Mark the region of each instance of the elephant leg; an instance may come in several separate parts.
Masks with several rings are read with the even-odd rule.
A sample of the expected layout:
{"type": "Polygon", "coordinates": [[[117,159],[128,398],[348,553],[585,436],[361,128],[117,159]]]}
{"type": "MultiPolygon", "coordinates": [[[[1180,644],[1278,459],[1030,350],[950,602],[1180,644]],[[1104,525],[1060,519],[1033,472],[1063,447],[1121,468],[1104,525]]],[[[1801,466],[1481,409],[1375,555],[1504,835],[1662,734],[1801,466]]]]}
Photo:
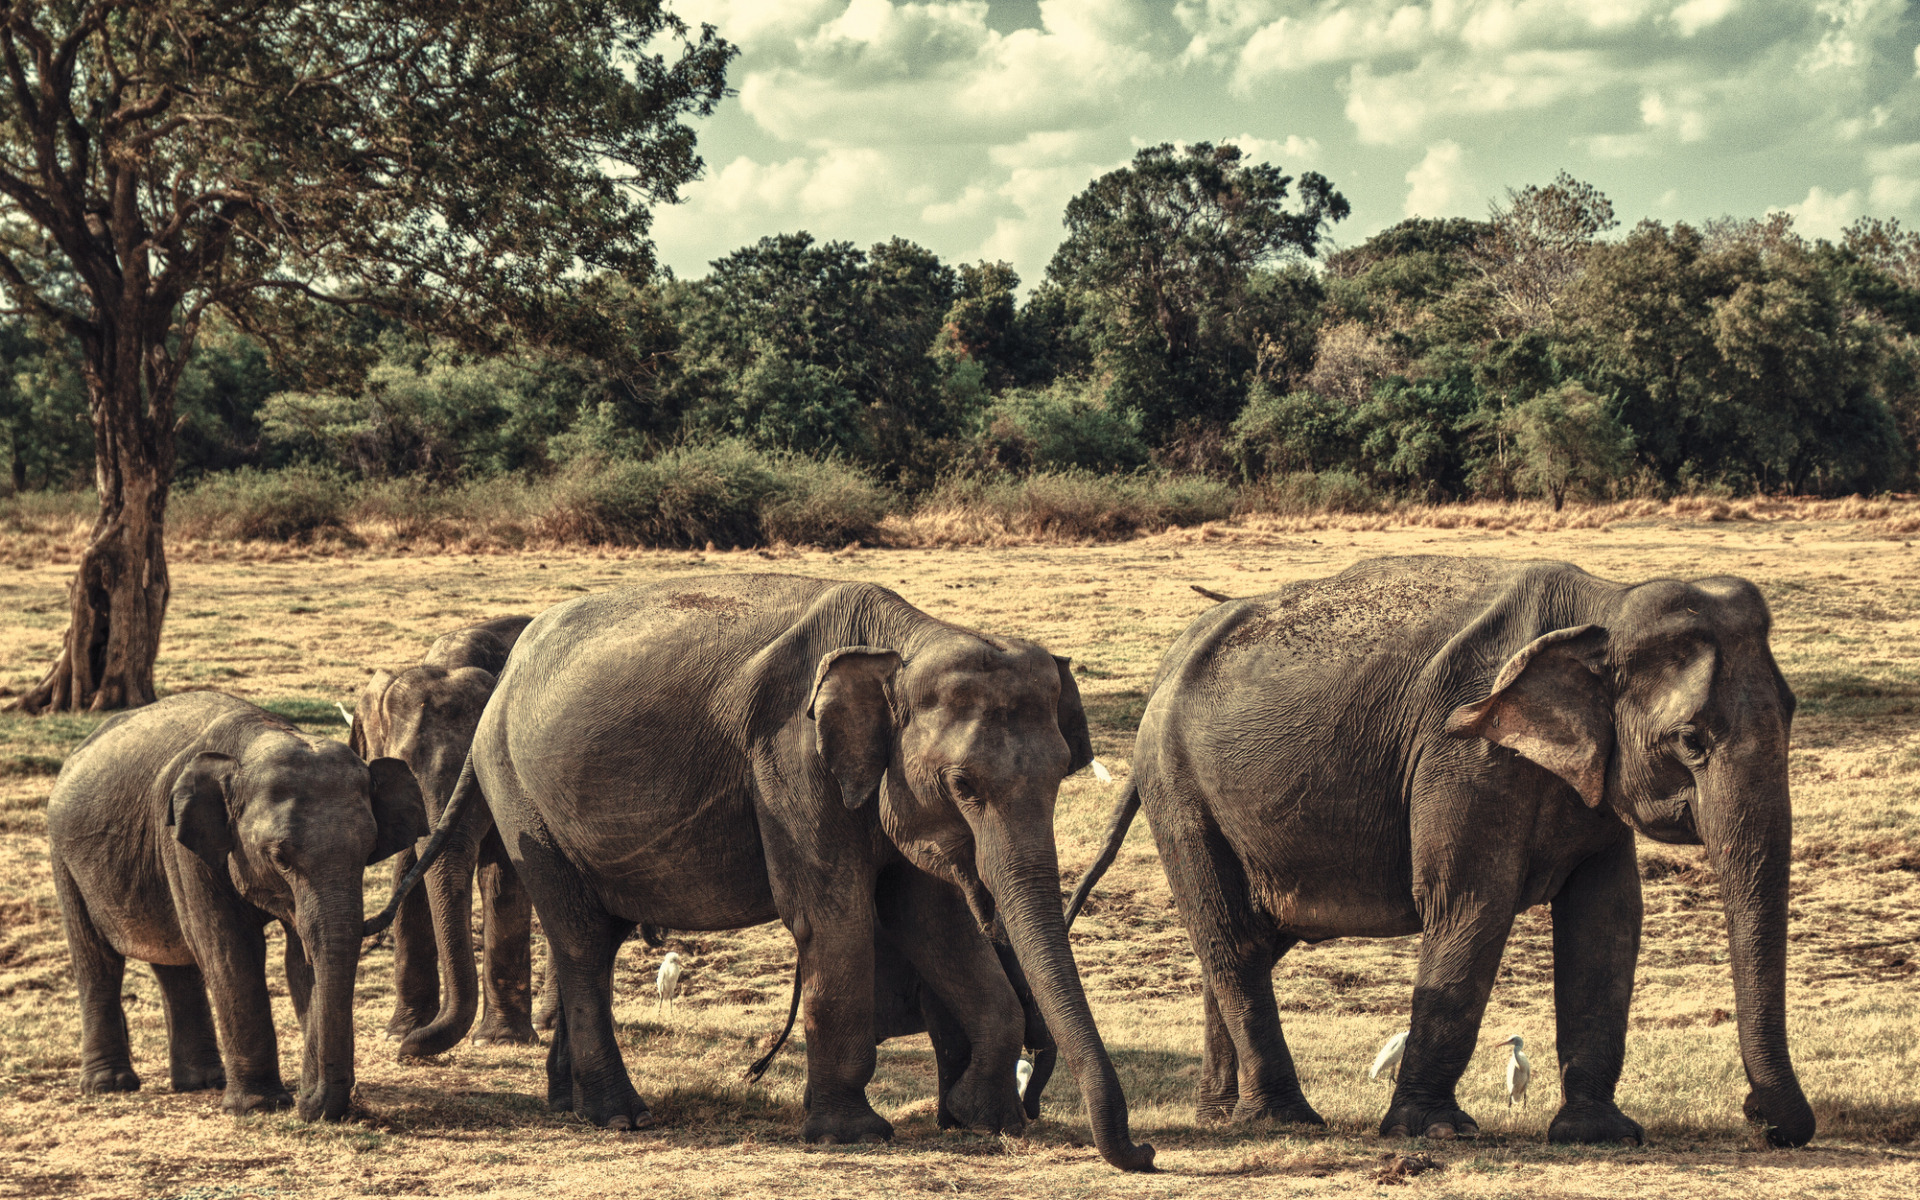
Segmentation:
{"type": "Polygon", "coordinates": [[[802,1131],[805,1142],[853,1144],[891,1140],[892,1125],[872,1109],[864,1091],[876,1068],[874,991],[875,931],[870,889],[857,902],[842,906],[822,902],[810,913],[801,910],[785,918],[794,935],[799,953],[807,1055],[807,1115],[802,1131]]]}
{"type": "Polygon", "coordinates": [[[1202,1069],[1196,1117],[1202,1121],[1225,1121],[1230,1119],[1238,1103],[1238,1061],[1231,1035],[1221,1014],[1218,1000],[1211,987],[1203,987],[1205,1016],[1202,1069]]]}
{"type": "MultiPolygon", "coordinates": [[[[968,1054],[950,1088],[942,1086],[941,1110],[955,1123],[992,1132],[1020,1133],[1027,1122],[1017,1087],[1016,1067],[1025,1030],[1025,1013],[990,941],[983,936],[960,891],[910,866],[889,869],[876,892],[876,910],[883,932],[920,974],[924,991],[962,1030],[968,1054]]],[[[929,1032],[933,1032],[934,1011],[928,1010],[929,1032]]]]}
{"type": "MultiPolygon", "coordinates": [[[[1509,847],[1511,858],[1502,860],[1499,849],[1468,836],[1423,840],[1416,821],[1414,875],[1426,884],[1421,903],[1423,930],[1409,1029],[1390,1108],[1380,1127],[1382,1136],[1444,1138],[1477,1136],[1478,1122],[1459,1108],[1456,1086],[1475,1050],[1484,1013],[1512,923],[1519,882],[1525,871],[1521,848],[1509,847]]],[[[1460,818],[1461,804],[1441,804],[1454,818],[1453,828],[1499,827],[1492,819],[1475,822],[1472,807],[1460,818]]]]}
{"type": "MultiPolygon", "coordinates": [[[[399,1040],[433,1021],[440,1008],[440,986],[437,949],[429,899],[422,888],[415,887],[403,901],[393,925],[395,1008],[384,1033],[389,1040],[399,1040]]],[[[418,859],[411,847],[394,858],[392,885],[396,888],[418,859]]]]}
{"type": "Polygon", "coordinates": [[[535,1031],[548,1031],[552,1029],[557,1015],[560,999],[557,973],[553,970],[551,949],[549,945],[548,963],[543,976],[541,996],[535,1009],[532,1021],[535,1031]]]}
{"type": "Polygon", "coordinates": [[[227,1077],[223,1107],[237,1115],[291,1107],[293,1100],[280,1075],[277,1039],[266,981],[266,947],[263,927],[241,915],[224,909],[215,913],[189,914],[188,935],[210,991],[227,1077]]]}
{"type": "MultiPolygon", "coordinates": [[[[1154,823],[1154,830],[1181,916],[1202,967],[1205,988],[1210,999],[1208,1082],[1228,1068],[1216,1050],[1222,1031],[1233,1052],[1233,1108],[1224,1114],[1236,1122],[1262,1120],[1294,1124],[1324,1125],[1324,1120],[1303,1096],[1296,1067],[1284,1037],[1271,979],[1273,967],[1295,940],[1281,935],[1249,899],[1251,891],[1241,864],[1220,834],[1197,816],[1202,810],[1197,797],[1173,797],[1174,811],[1194,817],[1154,823]],[[1225,898],[1203,903],[1199,897],[1225,898]]],[[[1225,1088],[1203,1084],[1198,1116],[1218,1116],[1225,1088]]]]}
{"type": "Polygon", "coordinates": [[[936,1073],[936,1117],[938,1128],[966,1128],[967,1122],[955,1115],[950,1105],[953,1088],[964,1073],[972,1055],[972,1048],[963,1024],[933,990],[922,988],[920,1006],[934,1054],[936,1073]]]}
{"type": "Polygon", "coordinates": [[[83,1094],[139,1090],[141,1082],[131,1065],[129,1033],[122,998],[126,958],[115,950],[94,924],[77,885],[63,867],[55,863],[55,877],[72,970],[81,997],[82,1039],[80,1087],[83,1094]]]}
{"type": "Polygon", "coordinates": [[[1030,1077],[1022,1098],[1022,1108],[1029,1122],[1039,1117],[1042,1095],[1057,1062],[1058,1049],[1022,967],[1009,944],[994,940],[992,948],[1022,1008],[1024,1020],[1023,1043],[1032,1052],[1030,1077]]]}
{"type": "Polygon", "coordinates": [[[509,859],[498,830],[492,828],[481,841],[478,874],[484,924],[483,957],[484,1013],[473,1037],[476,1046],[501,1043],[538,1044],[531,1013],[531,901],[509,859]]]}
{"type": "Polygon", "coordinates": [[[1624,1058],[1626,1033],[1642,925],[1642,901],[1633,836],[1623,829],[1619,843],[1577,867],[1552,903],[1557,1048],[1563,1097],[1562,1106],[1549,1127],[1549,1142],[1628,1142],[1645,1143],[1645,1130],[1617,1107],[1614,1097],[1624,1058]]]}
{"type": "Polygon", "coordinates": [[[225,1076],[204,977],[196,965],[170,966],[154,964],[153,970],[163,994],[169,1042],[171,1088],[177,1092],[225,1088],[225,1076]]]}
{"type": "MultiPolygon", "coordinates": [[[[650,1128],[656,1120],[633,1086],[617,1040],[611,1012],[613,963],[618,949],[635,925],[606,913],[576,868],[546,838],[544,829],[503,825],[501,831],[522,853],[516,864],[547,934],[551,971],[557,979],[560,1001],[548,1054],[548,1104],[555,1111],[569,1110],[595,1125],[621,1130],[650,1128]]],[[[490,797],[499,807],[495,815],[508,815],[511,820],[533,811],[523,796],[490,797]]]]}

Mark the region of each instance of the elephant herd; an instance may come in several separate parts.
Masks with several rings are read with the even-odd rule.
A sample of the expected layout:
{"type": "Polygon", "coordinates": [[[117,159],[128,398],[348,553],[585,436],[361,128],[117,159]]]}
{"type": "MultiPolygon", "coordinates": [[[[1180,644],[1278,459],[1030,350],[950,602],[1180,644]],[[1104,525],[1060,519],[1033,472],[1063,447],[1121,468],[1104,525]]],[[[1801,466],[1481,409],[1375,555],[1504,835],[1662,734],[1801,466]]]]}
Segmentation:
{"type": "Polygon", "coordinates": [[[1056,1050],[1076,1076],[1099,1153],[1120,1169],[1150,1168],[1154,1150],[1131,1140],[1126,1099],[1084,994],[1067,931],[1143,806],[1203,978],[1205,1025],[1200,1117],[1316,1124],[1281,1028],[1270,974],[1291,946],[1334,938],[1422,935],[1408,1039],[1382,1135],[1465,1138],[1478,1130],[1456,1098],[1515,914],[1551,904],[1561,1106],[1548,1137],[1566,1143],[1645,1139],[1615,1102],[1642,920],[1634,836],[1702,845],[1724,884],[1748,1114],[1776,1145],[1806,1144],[1815,1124],[1787,1053],[1784,988],[1791,822],[1786,765],[1794,698],[1770,655],[1766,603],[1740,578],[1612,584],[1565,564],[1426,557],[1384,559],[1207,610],[1165,654],[1155,678],[1106,844],[1064,913],[1052,818],[1061,781],[1093,760],[1087,722],[1069,662],[1028,641],[980,633],[932,618],[881,586],[772,575],[708,576],[614,590],[448,634],[418,666],[372,678],[344,746],[217,692],[186,693],[108,720],[67,759],[49,802],[50,857],[83,1011],[82,1090],[137,1089],[120,997],[126,957],[151,962],[165,999],[174,1089],[221,1088],[235,1113],[294,1104],[305,1118],[344,1116],[353,1090],[352,991],[362,937],[396,919],[394,1036],[404,1057],[439,1054],[463,1039],[547,1043],[548,1106],[618,1130],[654,1123],[629,1077],[612,1019],[613,957],[633,932],[730,930],[779,919],[798,947],[795,1006],[805,1010],[805,1140],[853,1143],[892,1136],[865,1096],[879,1040],[924,1029],[935,1047],[939,1124],[1014,1133],[1033,1117],[1056,1050]],[[298,1096],[283,1085],[268,999],[265,926],[284,924],[287,980],[305,1040],[298,1096]],[[364,867],[399,854],[387,911],[363,923],[364,867]],[[550,950],[545,994],[535,1006],[529,938],[536,910],[550,950]],[[478,972],[469,925],[476,876],[485,914],[478,972]],[[1024,1102],[1014,1080],[1022,1046],[1037,1051],[1024,1102]]]}

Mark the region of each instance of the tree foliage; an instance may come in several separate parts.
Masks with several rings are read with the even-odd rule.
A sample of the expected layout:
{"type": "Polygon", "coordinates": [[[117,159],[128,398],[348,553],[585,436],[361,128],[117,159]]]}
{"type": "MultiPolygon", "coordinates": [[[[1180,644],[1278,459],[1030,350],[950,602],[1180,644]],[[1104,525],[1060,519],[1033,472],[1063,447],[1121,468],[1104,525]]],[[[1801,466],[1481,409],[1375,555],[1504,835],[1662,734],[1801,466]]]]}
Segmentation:
{"type": "Polygon", "coordinates": [[[509,335],[591,327],[599,318],[574,284],[583,268],[643,276],[651,267],[649,205],[672,200],[700,168],[684,116],[712,111],[733,49],[708,27],[695,34],[654,0],[329,0],[72,0],[9,5],[0,22],[0,281],[13,305],[76,341],[88,394],[101,512],[72,590],[72,621],[62,658],[22,707],[109,708],[152,700],[151,668],[169,595],[163,548],[165,506],[175,466],[175,395],[210,312],[314,374],[340,374],[368,361],[367,344],[345,336],[337,306],[358,305],[477,344],[498,346],[509,335]]]}

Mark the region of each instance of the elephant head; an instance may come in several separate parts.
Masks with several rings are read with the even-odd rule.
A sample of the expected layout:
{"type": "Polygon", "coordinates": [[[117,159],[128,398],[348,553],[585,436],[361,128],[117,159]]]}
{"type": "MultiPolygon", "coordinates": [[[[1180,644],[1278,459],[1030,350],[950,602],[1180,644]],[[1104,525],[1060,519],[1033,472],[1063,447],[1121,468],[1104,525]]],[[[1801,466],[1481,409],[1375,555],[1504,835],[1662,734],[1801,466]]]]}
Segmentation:
{"type": "Polygon", "coordinates": [[[1154,1151],[1130,1141],[1125,1099],[1088,1007],[1064,925],[1054,834],[1054,809],[1061,780],[1093,759],[1086,720],[1067,662],[1029,643],[960,634],[917,648],[909,659],[892,648],[863,646],[830,651],[818,664],[809,704],[818,769],[849,808],[878,803],[880,820],[889,837],[916,866],[959,887],[984,925],[999,913],[1057,1044],[1069,1059],[1087,1102],[1095,1140],[1104,1158],[1123,1169],[1145,1169],[1154,1151]]]}
{"type": "MultiPolygon", "coordinates": [[[[420,664],[393,675],[381,670],[370,680],[357,705],[349,745],[365,758],[387,755],[411,765],[429,809],[428,815],[437,819],[457,784],[479,721],[496,683],[494,675],[480,668],[420,664]]],[[[467,1035],[479,1008],[479,986],[471,933],[472,884],[485,824],[463,823],[428,866],[425,877],[445,991],[436,1019],[407,1033],[400,1050],[401,1057],[426,1057],[446,1051],[467,1035]]],[[[489,820],[483,805],[468,814],[475,822],[489,820]]]]}
{"type": "Polygon", "coordinates": [[[408,766],[388,757],[365,763],[337,741],[307,738],[289,729],[253,739],[239,758],[209,751],[194,755],[175,778],[168,815],[175,840],[231,882],[247,901],[281,919],[299,938],[314,982],[303,1021],[305,1042],[298,1112],[302,1118],[340,1119],[346,1112],[354,1083],[352,1001],[361,941],[363,879],[366,867],[399,852],[428,831],[420,793],[408,766]]]}
{"type": "Polygon", "coordinates": [[[1815,1121],[1790,1061],[1785,1026],[1785,965],[1792,820],[1787,776],[1789,735],[1795,700],[1769,650],[1770,613],[1756,588],[1743,579],[1722,577],[1691,583],[1657,581],[1628,590],[1605,622],[1558,629],[1535,639],[1505,663],[1488,698],[1454,711],[1450,730],[1501,744],[1561,777],[1589,807],[1609,809],[1643,835],[1668,843],[1704,844],[1725,896],[1742,1059],[1751,1085],[1745,1111],[1776,1145],[1803,1145],[1813,1137],[1815,1121]]]}

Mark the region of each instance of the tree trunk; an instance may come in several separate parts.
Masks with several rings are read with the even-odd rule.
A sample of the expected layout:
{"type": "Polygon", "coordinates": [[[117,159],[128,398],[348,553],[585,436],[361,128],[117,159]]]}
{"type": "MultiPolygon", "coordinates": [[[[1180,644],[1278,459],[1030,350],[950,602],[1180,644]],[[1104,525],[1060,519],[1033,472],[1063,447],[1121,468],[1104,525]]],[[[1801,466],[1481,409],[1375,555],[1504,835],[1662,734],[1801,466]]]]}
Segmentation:
{"type": "Polygon", "coordinates": [[[137,320],[122,323],[123,332],[87,346],[87,376],[96,453],[96,482],[101,509],[69,587],[70,622],[59,657],[44,680],[8,707],[28,713],[102,711],[145,705],[156,699],[153,670],[170,592],[164,549],[164,523],[174,461],[173,397],[186,347],[169,356],[162,340],[142,337],[137,320]]]}

